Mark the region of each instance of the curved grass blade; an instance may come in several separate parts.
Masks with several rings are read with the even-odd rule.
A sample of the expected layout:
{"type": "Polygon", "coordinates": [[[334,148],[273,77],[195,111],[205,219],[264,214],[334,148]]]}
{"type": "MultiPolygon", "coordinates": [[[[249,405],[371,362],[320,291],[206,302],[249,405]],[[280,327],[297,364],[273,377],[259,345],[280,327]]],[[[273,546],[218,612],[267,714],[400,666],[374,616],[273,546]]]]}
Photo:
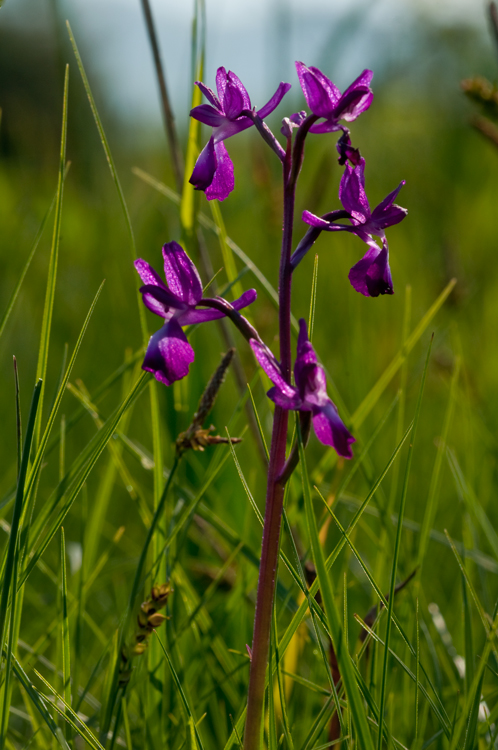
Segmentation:
{"type": "Polygon", "coordinates": [[[45,301],[43,313],[41,335],[36,374],[37,380],[42,379],[42,385],[40,399],[40,405],[35,432],[35,441],[38,446],[40,436],[43,407],[44,383],[47,366],[55,292],[61,224],[63,193],[66,165],[67,119],[68,98],[69,66],[66,65],[64,84],[62,124],[60,151],[59,173],[53,234],[48,273],[45,301]]]}
{"type": "MultiPolygon", "coordinates": [[[[67,599],[67,583],[66,560],[65,535],[63,526],[61,529],[61,572],[62,614],[61,630],[62,652],[62,663],[63,695],[65,704],[71,706],[71,667],[70,654],[69,625],[67,599]]],[[[72,740],[70,727],[65,723],[65,738],[68,743],[72,740]]],[[[66,717],[67,712],[63,715],[66,717]]]]}

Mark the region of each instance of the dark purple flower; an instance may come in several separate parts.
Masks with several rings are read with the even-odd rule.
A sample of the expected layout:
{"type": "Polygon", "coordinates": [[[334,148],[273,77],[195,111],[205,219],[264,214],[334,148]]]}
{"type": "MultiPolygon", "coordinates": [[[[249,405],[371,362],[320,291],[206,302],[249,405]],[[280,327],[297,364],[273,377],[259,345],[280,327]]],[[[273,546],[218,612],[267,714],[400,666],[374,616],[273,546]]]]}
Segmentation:
{"type": "Polygon", "coordinates": [[[336,406],[327,395],[324,369],[317,362],[317,358],[307,333],[307,326],[304,319],[300,319],[296,361],[294,367],[295,386],[289,385],[282,376],[279,364],[269,349],[259,341],[251,339],[250,344],[259,363],[275,386],[268,391],[268,397],[283,409],[299,411],[311,411],[314,430],[318,439],[325,445],[333,446],[339,455],[351,459],[353,455],[350,445],[356,440],[349,432],[340,418],[336,406]]]}
{"type": "Polygon", "coordinates": [[[325,118],[324,122],[316,123],[311,126],[310,132],[317,133],[324,133],[340,130],[339,120],[344,120],[350,122],[356,119],[360,114],[368,109],[373,99],[373,93],[369,85],[373,76],[373,72],[366,69],[360,75],[346,90],[342,95],[333,82],[329,79],[316,67],[307,67],[301,62],[296,62],[297,73],[305,98],[312,113],[321,118],[325,118]]]}
{"type": "MultiPolygon", "coordinates": [[[[201,82],[196,82],[210,103],[198,106],[191,110],[190,115],[199,121],[212,127],[213,133],[208,143],[199,156],[190,180],[196,189],[203,190],[209,200],[215,199],[224,200],[234,188],[233,165],[222,141],[252,126],[254,121],[243,112],[251,111],[251,103],[248,93],[239,78],[231,71],[226,72],[224,66],[217,69],[216,79],[217,95],[201,82]]],[[[266,118],[278,105],[292,85],[280,82],[278,89],[268,102],[255,113],[262,119],[266,118]]]]}
{"type": "MultiPolygon", "coordinates": [[[[194,361],[194,352],[180,326],[206,322],[224,317],[222,312],[212,309],[198,309],[202,303],[202,284],[196,268],[181,246],[174,241],[163,245],[164,269],[167,287],[152,267],[145,260],[137,259],[134,265],[144,284],[140,289],[144,303],[147,308],[164,319],[164,326],[150,338],[142,368],[153,373],[157,380],[167,385],[186,376],[189,370],[190,363],[194,361]]],[[[256,299],[256,290],[248,290],[231,305],[237,310],[244,308],[256,299]]]]}
{"type": "Polygon", "coordinates": [[[393,287],[388,255],[388,245],[384,230],[388,227],[396,224],[403,220],[407,214],[407,210],[395,204],[394,201],[405,181],[401,182],[397,188],[393,191],[371,212],[364,186],[364,173],[365,161],[362,157],[359,164],[353,168],[347,163],[340,185],[339,196],[344,208],[349,214],[351,225],[345,225],[318,217],[305,210],[302,217],[304,222],[318,229],[329,231],[347,231],[356,235],[368,245],[369,249],[361,260],[350,270],[349,279],[355,290],[366,296],[376,297],[380,294],[393,294],[393,287]],[[377,244],[374,237],[379,237],[382,242],[382,248],[377,244]]]}
{"type": "Polygon", "coordinates": [[[337,142],[336,147],[339,154],[339,158],[338,161],[340,165],[346,164],[348,160],[353,166],[357,166],[360,163],[361,157],[360,153],[358,149],[353,148],[350,137],[350,131],[346,128],[343,129],[343,134],[337,142]]]}

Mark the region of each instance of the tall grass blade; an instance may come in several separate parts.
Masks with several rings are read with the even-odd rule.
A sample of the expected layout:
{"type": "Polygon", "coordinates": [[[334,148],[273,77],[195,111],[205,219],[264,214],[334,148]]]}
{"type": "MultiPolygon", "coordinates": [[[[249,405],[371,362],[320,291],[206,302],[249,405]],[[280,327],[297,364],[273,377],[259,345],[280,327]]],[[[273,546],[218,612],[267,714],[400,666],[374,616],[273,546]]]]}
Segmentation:
{"type": "Polygon", "coordinates": [[[318,279],[318,262],[319,258],[318,254],[315,254],[314,261],[312,281],[312,285],[310,305],[308,324],[309,340],[312,341],[314,325],[316,304],[317,287],[318,279]]]}
{"type": "Polygon", "coordinates": [[[341,620],[335,601],[323,551],[320,544],[318,531],[312,503],[303,444],[298,420],[295,421],[297,425],[304,500],[308,530],[314,562],[317,573],[317,578],[337,660],[345,692],[348,699],[348,707],[351,712],[356,733],[358,746],[365,750],[373,750],[374,747],[368,724],[366,713],[356,679],[350,655],[346,648],[341,620]]]}
{"type": "Polygon", "coordinates": [[[49,265],[45,301],[42,320],[41,334],[36,374],[37,380],[41,379],[42,383],[40,398],[40,405],[35,432],[35,439],[37,446],[39,441],[43,408],[44,382],[46,376],[55,292],[59,249],[62,212],[63,194],[66,165],[67,124],[68,102],[69,66],[66,65],[64,84],[61,140],[60,153],[59,172],[52,243],[49,265]]]}
{"type": "Polygon", "coordinates": [[[397,568],[400,548],[401,537],[408,485],[411,473],[411,469],[416,432],[418,425],[421,409],[422,400],[427,373],[433,338],[432,336],[427,355],[416,406],[410,444],[409,446],[399,512],[391,575],[389,598],[387,610],[387,619],[381,689],[379,705],[379,729],[377,743],[378,750],[382,749],[382,725],[385,711],[389,656],[391,628],[393,619],[392,617],[395,593],[397,568]]]}
{"type": "Polygon", "coordinates": [[[2,589],[0,600],[0,646],[2,650],[5,639],[5,628],[11,584],[13,575],[18,544],[18,535],[23,506],[25,482],[31,447],[34,436],[35,427],[42,386],[42,381],[38,381],[34,389],[25,437],[19,474],[10,532],[9,541],[5,559],[2,589]]]}
{"type": "MultiPolygon", "coordinates": [[[[61,526],[61,582],[62,604],[61,640],[62,644],[62,661],[63,697],[65,702],[69,707],[71,704],[71,670],[68,609],[67,594],[66,548],[64,528],[61,526]]],[[[65,727],[65,737],[69,744],[72,738],[70,727],[66,724],[65,727]]]]}

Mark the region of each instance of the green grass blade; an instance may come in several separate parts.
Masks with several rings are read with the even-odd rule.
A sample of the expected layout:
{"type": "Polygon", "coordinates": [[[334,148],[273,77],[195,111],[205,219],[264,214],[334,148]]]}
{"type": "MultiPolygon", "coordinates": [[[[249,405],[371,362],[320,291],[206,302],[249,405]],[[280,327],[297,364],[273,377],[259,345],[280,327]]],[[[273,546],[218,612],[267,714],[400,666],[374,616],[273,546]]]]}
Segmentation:
{"type": "MultiPolygon", "coordinates": [[[[70,651],[69,628],[68,606],[67,599],[67,582],[66,559],[65,537],[64,528],[61,526],[61,582],[62,604],[61,638],[62,644],[62,664],[63,692],[64,701],[69,707],[71,704],[71,668],[70,651]]],[[[71,732],[69,727],[66,723],[65,728],[65,737],[68,744],[71,740],[71,732]]]]}
{"type": "Polygon", "coordinates": [[[419,545],[417,563],[421,574],[427,550],[431,530],[433,526],[437,510],[439,486],[443,459],[446,453],[447,441],[454,410],[456,389],[458,384],[460,369],[460,360],[457,358],[453,371],[448,398],[448,403],[445,415],[441,437],[438,446],[434,468],[432,473],[430,486],[419,539],[419,545]]]}
{"type": "Polygon", "coordinates": [[[252,390],[248,383],[247,386],[255,417],[261,439],[266,456],[268,462],[269,460],[269,452],[266,441],[260,418],[257,409],[253,395],[252,390]]]}
{"type": "Polygon", "coordinates": [[[377,744],[378,750],[382,749],[382,726],[384,715],[387,687],[390,640],[396,581],[397,568],[400,548],[401,533],[409,481],[411,470],[416,431],[418,426],[424,389],[433,339],[432,337],[428,351],[417,401],[410,444],[408,451],[404,481],[400,502],[400,507],[398,516],[397,529],[394,552],[391,575],[389,598],[387,610],[387,619],[381,689],[379,705],[379,728],[377,744]]]}
{"type": "Polygon", "coordinates": [[[39,229],[35,237],[32,247],[15,288],[8,303],[4,314],[0,322],[0,338],[1,338],[9,318],[18,296],[21,287],[32,260],[37,249],[47,223],[55,204],[57,197],[57,193],[52,202],[43,219],[39,229]]]}
{"type": "Polygon", "coordinates": [[[39,443],[43,406],[44,384],[47,367],[55,293],[62,214],[63,193],[66,165],[67,120],[68,102],[69,66],[66,65],[64,85],[61,142],[60,151],[59,173],[53,234],[48,273],[45,301],[42,320],[42,325],[36,375],[37,380],[42,379],[42,385],[40,399],[40,405],[35,432],[36,445],[39,443]]]}
{"type": "Polygon", "coordinates": [[[31,403],[23,449],[21,465],[19,473],[16,496],[11,524],[8,548],[6,553],[0,603],[0,648],[3,648],[5,637],[5,628],[8,606],[9,596],[14,569],[16,554],[18,546],[18,535],[23,506],[25,482],[31,447],[34,435],[37,413],[40,400],[42,383],[38,381],[35,387],[31,403]]]}
{"type": "Polygon", "coordinates": [[[156,632],[157,640],[159,641],[162,652],[169,667],[178,692],[187,718],[187,723],[191,720],[195,728],[195,735],[200,748],[203,750],[202,742],[199,733],[195,724],[195,717],[187,699],[180,680],[169,655],[160,638],[156,632]]]}
{"type": "Polygon", "coordinates": [[[315,567],[323,604],[329,626],[343,684],[357,735],[357,744],[364,750],[373,750],[374,747],[364,706],[355,676],[350,654],[346,649],[341,619],[338,612],[326,566],[324,554],[320,544],[317,526],[312,503],[304,451],[299,424],[296,419],[297,425],[304,500],[305,506],[308,530],[315,567]]]}

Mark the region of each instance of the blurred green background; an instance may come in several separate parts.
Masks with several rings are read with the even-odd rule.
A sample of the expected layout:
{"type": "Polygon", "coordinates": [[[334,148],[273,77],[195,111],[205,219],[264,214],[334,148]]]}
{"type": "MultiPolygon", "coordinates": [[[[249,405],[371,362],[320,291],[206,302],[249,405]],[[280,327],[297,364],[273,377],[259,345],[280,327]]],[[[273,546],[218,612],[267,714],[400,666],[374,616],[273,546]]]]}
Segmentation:
{"type": "MultiPolygon", "coordinates": [[[[268,58],[255,64],[254,83],[258,99],[265,102],[280,80],[279,64],[267,62],[285,46],[285,30],[292,27],[297,55],[302,40],[304,63],[319,66],[343,87],[375,58],[374,106],[352,126],[353,142],[366,158],[366,187],[372,208],[404,178],[399,203],[409,209],[408,219],[388,232],[395,296],[369,299],[354,293],[346,273],[365,250],[358,238],[322,235],[315,247],[319,257],[314,344],[345,406],[344,417],[354,412],[401,347],[407,284],[411,287],[412,329],[453,276],[459,283],[408,359],[405,425],[411,420],[431,332],[435,334],[408,498],[407,517],[414,524],[404,534],[400,563],[400,578],[413,570],[423,513],[449,393],[449,383],[457,355],[463,360],[449,442],[468,484],[494,525],[497,521],[498,327],[498,149],[468,124],[475,110],[460,91],[460,79],[478,74],[497,79],[498,58],[484,24],[485,7],[477,6],[478,25],[463,16],[435,19],[425,12],[399,14],[374,37],[358,6],[344,13],[337,28],[319,18],[324,38],[313,59],[305,33],[300,41],[298,19],[283,3],[275,7],[289,25],[275,23],[273,36],[264,28],[268,58]]],[[[101,281],[107,279],[71,379],[81,379],[91,394],[141,343],[134,275],[125,223],[65,31],[63,6],[48,4],[42,23],[24,22],[7,3],[0,13],[0,209],[1,249],[0,298],[6,306],[56,188],[64,64],[70,64],[68,156],[71,165],[65,187],[60,254],[46,396],[48,406],[58,383],[66,342],[71,352],[87,311],[101,281]]],[[[168,149],[154,103],[145,112],[112,92],[112,79],[84,28],[72,24],[94,91],[129,207],[139,255],[161,269],[161,244],[181,236],[177,207],[131,172],[136,166],[173,188],[168,149]]],[[[276,287],[281,223],[280,166],[252,130],[226,143],[235,165],[236,191],[220,206],[228,233],[276,287]]],[[[35,375],[51,235],[49,222],[0,345],[2,496],[6,502],[15,481],[15,420],[12,355],[18,359],[24,419],[35,375]]],[[[100,529],[102,550],[120,525],[127,527],[86,604],[108,638],[116,628],[145,531],[130,493],[117,479],[100,529]]],[[[171,389],[159,388],[166,467],[171,464],[174,439],[187,427],[203,388],[226,346],[215,323],[191,334],[196,356],[189,378],[171,389]]],[[[482,551],[487,565],[470,569],[488,612],[497,596],[497,554],[465,503],[445,459],[434,530],[441,535],[445,528],[469,549],[482,551]]],[[[337,208],[340,176],[333,136],[309,137],[296,210],[296,239],[304,233],[299,215],[305,208],[319,214],[337,208]]],[[[422,578],[424,601],[438,603],[460,653],[463,648],[461,581],[449,545],[433,540],[422,578]]],[[[225,589],[218,590],[209,609],[228,646],[242,652],[251,640],[253,572],[239,577],[227,611],[225,589]]],[[[230,459],[205,501],[257,550],[260,532],[230,459]]],[[[369,470],[357,474],[336,512],[346,523],[353,503],[362,498],[395,449],[398,429],[394,410],[371,449],[369,470]]],[[[57,612],[57,590],[37,571],[31,576],[25,606],[23,639],[33,644],[57,612]]],[[[108,461],[101,459],[65,524],[76,575],[82,517],[93,514],[108,461]]],[[[219,558],[195,525],[181,554],[194,586],[202,593],[219,558]]],[[[264,468],[249,432],[236,452],[258,506],[264,507],[264,468]]],[[[379,550],[379,522],[373,515],[360,528],[356,542],[387,588],[389,565],[382,570],[378,560],[391,555],[388,547],[379,550]]],[[[241,283],[259,290],[250,315],[264,337],[275,349],[276,311],[249,272],[241,283]]],[[[299,269],[292,294],[295,317],[308,316],[313,263],[311,252],[299,269]]],[[[230,373],[210,420],[221,435],[239,401],[237,387],[230,373]]],[[[399,372],[356,435],[359,451],[383,417],[399,389],[399,372]]],[[[172,504],[182,499],[182,487],[198,488],[213,453],[188,456],[172,504]]],[[[352,612],[366,613],[374,600],[360,569],[347,565],[352,612]]],[[[151,451],[148,397],[144,394],[134,408],[127,434],[151,451]]],[[[178,69],[165,48],[166,72],[175,93],[174,107],[184,106],[190,95],[190,70],[178,69]]],[[[96,428],[87,414],[67,436],[67,463],[77,456],[96,428]]],[[[268,123],[278,133],[279,118],[305,106],[295,76],[292,90],[268,123]]],[[[151,505],[152,474],[128,455],[129,470],[151,505]]],[[[55,454],[44,469],[37,503],[43,503],[59,474],[55,454]]],[[[268,440],[272,421],[260,379],[253,389],[268,440]]],[[[134,66],[151,75],[145,87],[154,94],[153,71],[133,55],[149,53],[146,47],[130,45],[129,55],[134,66]]],[[[249,381],[257,370],[244,342],[235,334],[238,353],[249,381]]],[[[339,464],[324,476],[321,489],[330,493],[350,467],[339,464]]],[[[214,272],[224,266],[217,237],[204,234],[214,272]]],[[[117,24],[101,31],[101,46],[119,32],[119,3],[106,8],[117,24]]],[[[121,385],[99,405],[105,417],[122,397],[121,385]]],[[[206,83],[212,86],[220,50],[209,50],[206,83]]],[[[325,449],[312,437],[308,454],[311,469],[317,464],[325,449]]],[[[58,545],[54,541],[45,556],[50,567],[58,569],[58,545]]],[[[102,646],[88,637],[89,671],[102,646]]],[[[399,486],[391,473],[384,486],[396,504],[399,486]]],[[[247,420],[243,411],[229,427],[232,435],[241,433],[247,420]]],[[[177,111],[181,143],[186,144],[186,111],[177,111]]],[[[61,410],[69,417],[79,405],[69,392],[61,410]]],[[[289,512],[299,530],[300,500],[289,512]]],[[[180,42],[189,61],[189,34],[180,42]]],[[[45,652],[55,660],[55,638],[45,652]]],[[[211,215],[204,196],[200,196],[200,209],[211,215]]],[[[223,288],[227,277],[222,270],[216,281],[223,288]]],[[[208,23],[218,23],[208,5],[208,23]]],[[[230,62],[250,90],[250,81],[230,62]]],[[[147,313],[151,333],[158,323],[147,313]]],[[[327,548],[339,536],[331,529],[327,548]]]]}

